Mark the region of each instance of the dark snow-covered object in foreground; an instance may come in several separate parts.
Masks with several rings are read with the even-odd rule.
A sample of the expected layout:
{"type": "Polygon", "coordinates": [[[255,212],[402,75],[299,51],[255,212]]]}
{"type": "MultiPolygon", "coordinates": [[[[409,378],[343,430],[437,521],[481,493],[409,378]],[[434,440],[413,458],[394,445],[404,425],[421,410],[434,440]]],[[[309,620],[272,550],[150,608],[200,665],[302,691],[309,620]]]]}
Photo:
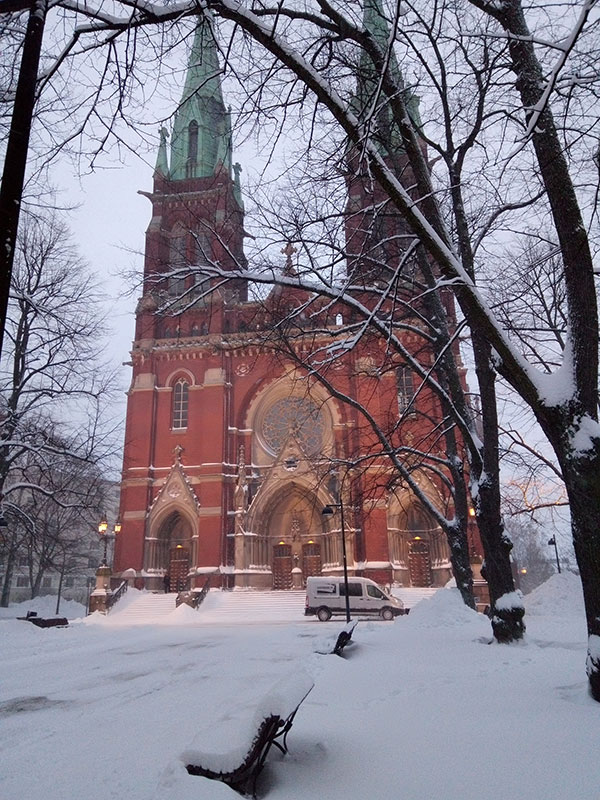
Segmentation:
{"type": "Polygon", "coordinates": [[[252,795],[256,797],[256,783],[272,745],[277,746],[284,755],[287,751],[286,739],[299,707],[314,686],[313,681],[305,671],[298,671],[292,675],[281,679],[261,700],[255,712],[252,722],[244,731],[237,746],[223,753],[214,753],[192,748],[182,754],[182,760],[189,774],[205,777],[225,783],[245,795],[251,789],[252,795]]]}

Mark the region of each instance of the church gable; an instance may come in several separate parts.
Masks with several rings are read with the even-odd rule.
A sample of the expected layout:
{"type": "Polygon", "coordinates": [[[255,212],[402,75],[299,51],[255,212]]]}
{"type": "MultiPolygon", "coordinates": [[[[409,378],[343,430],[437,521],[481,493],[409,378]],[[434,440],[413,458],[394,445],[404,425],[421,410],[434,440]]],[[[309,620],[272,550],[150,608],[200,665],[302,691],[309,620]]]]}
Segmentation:
{"type": "Polygon", "coordinates": [[[176,452],[176,459],[164,484],[160,489],[149,509],[148,515],[151,520],[162,515],[163,511],[169,509],[186,510],[192,517],[196,517],[201,507],[200,502],[182,465],[180,459],[182,448],[177,447],[176,452]]]}

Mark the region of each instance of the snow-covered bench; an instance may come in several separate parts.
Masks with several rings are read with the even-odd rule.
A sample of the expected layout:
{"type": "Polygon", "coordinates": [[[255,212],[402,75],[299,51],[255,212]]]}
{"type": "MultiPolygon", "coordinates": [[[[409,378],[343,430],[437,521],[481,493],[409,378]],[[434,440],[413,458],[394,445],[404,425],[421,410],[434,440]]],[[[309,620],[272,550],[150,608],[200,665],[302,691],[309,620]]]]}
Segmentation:
{"type": "Polygon", "coordinates": [[[314,686],[312,679],[305,671],[299,671],[277,682],[262,699],[257,708],[251,725],[248,729],[243,743],[228,752],[213,753],[194,748],[183,753],[182,759],[189,774],[201,776],[223,782],[242,794],[248,794],[250,790],[253,797],[256,797],[256,783],[272,745],[276,746],[283,754],[287,753],[287,737],[299,707],[314,686]]]}
{"type": "Polygon", "coordinates": [[[17,617],[18,620],[28,621],[40,628],[55,627],[68,627],[69,623],[67,618],[61,617],[42,618],[38,616],[37,612],[33,611],[28,611],[25,617],[17,617]]]}

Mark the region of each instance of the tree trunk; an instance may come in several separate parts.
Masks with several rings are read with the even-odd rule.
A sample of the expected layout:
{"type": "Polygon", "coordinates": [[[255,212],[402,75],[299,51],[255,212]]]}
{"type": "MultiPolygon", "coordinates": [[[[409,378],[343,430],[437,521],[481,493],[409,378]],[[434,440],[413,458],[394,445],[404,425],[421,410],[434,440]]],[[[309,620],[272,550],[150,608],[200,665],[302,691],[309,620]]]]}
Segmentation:
{"type": "MultiPolygon", "coordinates": [[[[469,503],[464,465],[465,459],[464,440],[459,444],[456,424],[445,425],[444,439],[447,459],[451,475],[454,494],[454,522],[443,526],[448,543],[453,574],[465,605],[475,610],[476,606],[473,590],[473,574],[471,566],[467,532],[469,503]]],[[[436,287],[437,282],[424,249],[419,247],[417,255],[419,266],[430,291],[424,293],[423,304],[437,334],[432,343],[438,367],[436,374],[438,381],[452,400],[454,408],[440,396],[440,404],[444,418],[456,422],[457,416],[466,422],[472,423],[472,417],[466,401],[448,328],[448,316],[439,292],[436,287]]]]}
{"type": "Polygon", "coordinates": [[[481,402],[483,427],[483,470],[473,472],[473,496],[485,559],[482,575],[487,581],[490,593],[492,630],[497,641],[505,643],[521,639],[525,631],[523,603],[516,591],[510,557],[512,544],[506,535],[500,509],[500,499],[497,408],[495,388],[495,376],[491,363],[490,344],[477,332],[472,330],[472,337],[481,402]]]}
{"type": "Polygon", "coordinates": [[[62,588],[64,573],[64,562],[60,572],[59,579],[59,583],[57,593],[57,600],[56,604],[55,615],[59,613],[61,597],[62,592],[62,588]]]}
{"type": "Polygon", "coordinates": [[[15,560],[15,552],[12,543],[7,552],[6,568],[2,588],[2,592],[0,602],[0,607],[6,608],[9,606],[10,594],[10,585],[12,578],[15,560]]]}
{"type": "Polygon", "coordinates": [[[582,585],[588,634],[587,672],[591,694],[595,700],[600,702],[600,582],[598,578],[600,571],[600,444],[597,443],[594,453],[588,458],[574,458],[567,456],[561,464],[563,471],[570,504],[571,522],[574,548],[582,585]]]}
{"type": "Polygon", "coordinates": [[[450,559],[452,566],[453,574],[459,591],[465,605],[475,610],[476,606],[473,590],[473,575],[469,556],[468,541],[466,533],[466,524],[461,525],[461,522],[457,522],[455,535],[450,529],[446,530],[446,534],[450,552],[450,559]]]}

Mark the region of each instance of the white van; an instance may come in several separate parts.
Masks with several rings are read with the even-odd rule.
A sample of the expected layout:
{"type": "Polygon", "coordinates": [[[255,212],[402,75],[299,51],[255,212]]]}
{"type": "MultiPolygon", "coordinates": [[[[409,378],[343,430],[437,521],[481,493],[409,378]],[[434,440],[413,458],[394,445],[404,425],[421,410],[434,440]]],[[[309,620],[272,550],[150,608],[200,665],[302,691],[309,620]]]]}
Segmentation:
{"type": "MultiPolygon", "coordinates": [[[[379,616],[385,620],[390,620],[397,616],[405,613],[403,602],[387,594],[373,581],[367,578],[357,577],[348,577],[348,591],[351,615],[360,615],[379,616]]],[[[328,621],[332,615],[341,615],[346,613],[345,581],[343,577],[333,576],[307,577],[306,591],[305,616],[312,616],[316,615],[320,621],[328,621]]]]}

